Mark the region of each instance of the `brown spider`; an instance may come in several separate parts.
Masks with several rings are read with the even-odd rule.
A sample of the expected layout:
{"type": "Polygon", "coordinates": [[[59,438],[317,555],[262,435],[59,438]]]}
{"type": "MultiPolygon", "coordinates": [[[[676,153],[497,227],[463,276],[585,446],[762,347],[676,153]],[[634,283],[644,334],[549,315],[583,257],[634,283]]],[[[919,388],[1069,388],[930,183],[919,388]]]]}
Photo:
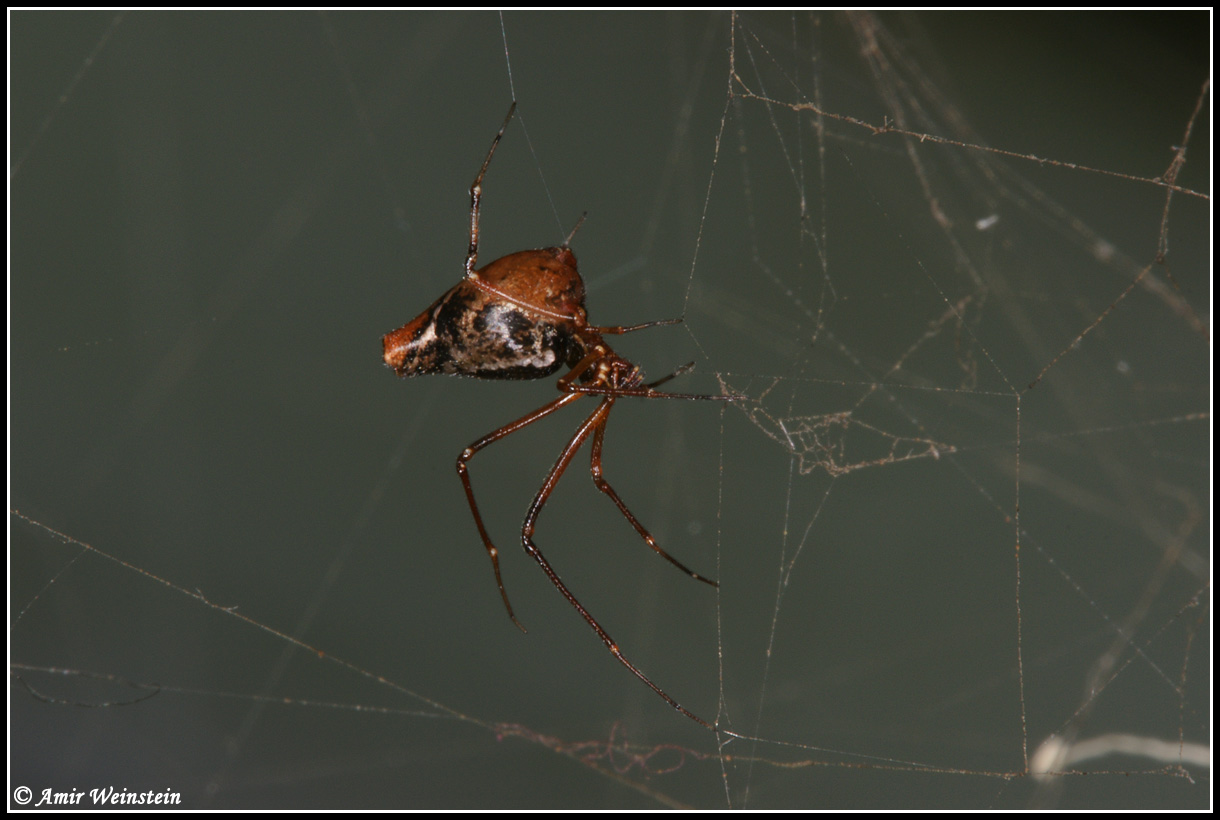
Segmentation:
{"type": "Polygon", "coordinates": [[[618,334],[678,321],[656,321],[633,326],[599,327],[588,325],[584,288],[570,244],[575,228],[562,246],[512,253],[476,270],[482,182],[495,150],[513,116],[514,101],[470,189],[471,197],[470,241],[463,280],[406,325],[382,337],[384,362],[402,377],[437,373],[495,379],[534,379],[547,377],[564,367],[570,368],[556,383],[564,395],[477,440],[459,454],[456,464],[476,526],[492,562],[496,581],[510,619],[525,632],[513,612],[501,578],[497,551],[483,524],[468,475],[468,462],[481,450],[591,393],[602,399],[569,440],[533,500],[522,526],[522,545],[564,597],[579,612],[614,656],[672,707],[707,728],[714,727],[679,704],[625,657],[611,637],[568,589],[532,540],[538,515],[580,446],[592,435],[591,474],[596,487],[608,496],[651,549],[693,578],[715,587],[719,584],[692,571],[661,548],[602,476],[601,457],[607,419],[617,398],[626,397],[725,400],[734,397],[669,393],[654,388],[691,368],[689,363],[663,379],[643,384],[638,367],[615,353],[603,339],[601,334],[618,334]]]}

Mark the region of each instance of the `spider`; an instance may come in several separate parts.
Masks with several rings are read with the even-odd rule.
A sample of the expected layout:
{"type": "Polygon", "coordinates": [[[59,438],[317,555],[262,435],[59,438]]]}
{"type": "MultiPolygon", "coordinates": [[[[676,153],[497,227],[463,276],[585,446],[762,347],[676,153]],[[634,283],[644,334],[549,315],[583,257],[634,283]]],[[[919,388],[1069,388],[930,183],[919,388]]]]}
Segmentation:
{"type": "Polygon", "coordinates": [[[632,326],[599,327],[588,324],[584,288],[570,244],[580,222],[561,246],[512,253],[476,270],[482,182],[497,147],[516,110],[514,100],[471,187],[470,239],[464,278],[411,322],[383,336],[383,361],[401,377],[431,374],[447,374],[489,379],[540,379],[569,368],[556,384],[562,396],[478,439],[460,453],[455,464],[477,529],[490,558],[498,587],[510,620],[524,631],[512,608],[501,577],[497,551],[483,523],[469,477],[468,463],[481,450],[590,394],[601,398],[597,407],[576,429],[538,490],[523,521],[521,537],[523,547],[572,607],[582,616],[617,660],[675,709],[710,730],[713,726],[681,705],[627,659],[613,639],[567,587],[534,542],[535,524],[551,493],[582,444],[592,436],[590,472],[595,484],[612,502],[650,548],[692,578],[717,588],[717,582],[698,574],[667,553],[637,519],[602,475],[601,461],[607,418],[620,397],[732,400],[733,396],[684,394],[659,391],[654,388],[691,369],[693,362],[658,380],[644,384],[638,367],[612,351],[602,335],[621,334],[681,320],[654,321],[632,326]]]}

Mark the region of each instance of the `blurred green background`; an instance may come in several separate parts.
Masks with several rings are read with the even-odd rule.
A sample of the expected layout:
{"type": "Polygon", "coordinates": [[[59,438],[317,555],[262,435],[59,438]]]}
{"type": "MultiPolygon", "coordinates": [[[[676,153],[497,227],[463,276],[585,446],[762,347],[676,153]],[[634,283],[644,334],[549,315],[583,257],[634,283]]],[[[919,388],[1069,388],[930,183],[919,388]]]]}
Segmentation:
{"type": "MultiPolygon", "coordinates": [[[[11,678],[10,778],[14,787],[180,790],[186,808],[654,808],[658,802],[706,807],[1204,807],[1210,782],[1151,775],[1063,779],[1050,788],[1022,779],[885,770],[887,759],[991,773],[1022,769],[1013,512],[1018,393],[1104,311],[1156,253],[1165,191],[1149,183],[1006,159],[1007,177],[972,149],[926,146],[829,120],[820,144],[810,114],[729,95],[729,56],[753,93],[882,124],[900,98],[915,132],[938,132],[952,111],[976,129],[970,141],[1149,179],[1168,167],[1208,72],[1208,14],[986,14],[867,18],[705,14],[505,14],[477,13],[17,13],[11,14],[10,508],[128,563],[110,563],[10,514],[10,662],[102,674],[169,688],[137,705],[96,709],[41,702],[11,678]],[[471,473],[525,636],[507,620],[452,464],[462,446],[554,397],[553,384],[397,378],[381,365],[379,341],[459,280],[466,247],[470,183],[514,93],[520,107],[484,183],[482,262],[522,248],[558,244],[583,211],[590,214],[575,241],[593,322],[608,326],[681,316],[686,322],[613,340],[653,378],[696,360],[673,390],[719,393],[717,373],[758,402],[755,419],[711,403],[620,401],[608,429],[605,470],[619,493],[673,556],[723,582],[718,594],[657,560],[591,485],[580,455],[541,518],[538,545],[629,656],[692,711],[789,747],[735,741],[723,749],[622,670],[517,546],[520,518],[581,412],[571,409],[480,454],[471,473]],[[855,418],[891,435],[931,439],[961,452],[830,477],[764,433],[856,406],[855,418]],[[151,574],[481,722],[465,722],[150,579],[151,574]],[[578,745],[613,738],[658,751],[647,774],[634,759],[578,745]],[[899,44],[910,65],[868,61],[867,37],[899,44]],[[925,330],[967,295],[965,327],[925,330]],[[748,757],[868,765],[780,768],[748,757]],[[922,123],[914,112],[943,92],[951,105],[922,123]],[[934,200],[954,223],[942,231],[930,217],[934,200]]],[[[1209,201],[1178,194],[1169,228],[1171,284],[1157,267],[1112,314],[1021,401],[1023,703],[1030,748],[1054,731],[1208,741],[1208,422],[1208,409],[1209,201]],[[1116,641],[1121,660],[1091,700],[1088,675],[1116,641]]],[[[140,692],[100,680],[20,672],[44,696],[79,703],[125,702],[140,692]]],[[[1208,192],[1210,95],[1178,183],[1208,192]]],[[[1112,757],[1095,767],[1142,771],[1162,764],[1112,757]]]]}

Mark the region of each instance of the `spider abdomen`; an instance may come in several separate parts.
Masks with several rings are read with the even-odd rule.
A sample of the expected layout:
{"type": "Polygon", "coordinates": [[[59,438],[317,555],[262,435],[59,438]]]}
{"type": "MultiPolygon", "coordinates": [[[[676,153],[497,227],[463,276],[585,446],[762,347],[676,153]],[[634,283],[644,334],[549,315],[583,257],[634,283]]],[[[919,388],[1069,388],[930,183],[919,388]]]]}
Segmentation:
{"type": "Polygon", "coordinates": [[[383,360],[402,377],[430,374],[446,374],[499,379],[534,379],[549,376],[566,366],[573,367],[585,354],[585,346],[577,331],[585,326],[584,291],[570,248],[553,248],[520,252],[498,259],[454,287],[408,324],[383,337],[383,360]]]}
{"type": "Polygon", "coordinates": [[[476,283],[482,285],[490,293],[522,307],[580,327],[586,326],[585,291],[574,254],[569,247],[560,247],[521,251],[502,257],[475,272],[476,283]]]}

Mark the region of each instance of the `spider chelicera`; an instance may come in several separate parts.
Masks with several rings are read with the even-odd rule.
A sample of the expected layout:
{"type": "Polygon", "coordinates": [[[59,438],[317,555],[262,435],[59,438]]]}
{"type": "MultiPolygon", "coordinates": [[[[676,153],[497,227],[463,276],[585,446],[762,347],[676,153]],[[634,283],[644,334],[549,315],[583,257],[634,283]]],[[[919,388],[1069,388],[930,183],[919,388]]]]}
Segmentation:
{"type": "Polygon", "coordinates": [[[602,337],[678,321],[656,321],[632,326],[596,327],[588,324],[584,288],[570,244],[575,228],[562,246],[516,252],[476,270],[482,182],[495,151],[516,109],[514,101],[471,187],[470,240],[463,280],[406,325],[383,336],[383,361],[401,377],[429,374],[447,374],[493,379],[534,379],[548,377],[564,367],[570,368],[556,383],[562,396],[478,439],[459,454],[456,465],[479,534],[490,557],[499,590],[510,619],[525,632],[514,613],[501,578],[497,551],[482,521],[468,474],[468,463],[480,450],[590,394],[602,397],[597,407],[581,424],[561,452],[529,507],[522,529],[522,545],[564,597],[578,611],[617,660],[678,711],[709,729],[713,726],[682,706],[624,656],[615,641],[570,591],[532,540],[538,516],[578,449],[592,436],[590,473],[597,488],[607,495],[651,549],[693,578],[715,587],[717,583],[689,569],[662,549],[602,476],[601,460],[606,424],[615,402],[622,397],[728,400],[731,396],[668,393],[654,388],[690,369],[690,364],[659,380],[644,384],[638,367],[615,353],[602,337]]]}

